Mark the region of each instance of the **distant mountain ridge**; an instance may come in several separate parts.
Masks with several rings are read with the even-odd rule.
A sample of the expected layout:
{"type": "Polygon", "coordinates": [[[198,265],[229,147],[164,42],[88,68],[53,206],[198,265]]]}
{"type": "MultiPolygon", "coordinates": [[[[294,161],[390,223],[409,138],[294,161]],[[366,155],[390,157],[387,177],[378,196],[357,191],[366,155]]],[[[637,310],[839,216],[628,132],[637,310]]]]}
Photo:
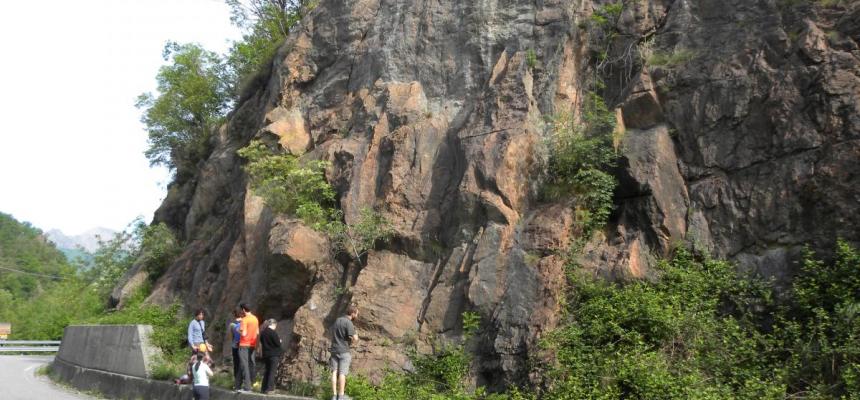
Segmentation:
{"type": "Polygon", "coordinates": [[[99,237],[103,240],[110,240],[117,232],[107,228],[98,227],[86,231],[77,235],[68,235],[57,229],[53,229],[45,233],[48,239],[52,242],[60,249],[67,249],[71,250],[75,249],[79,246],[89,252],[94,252],[98,247],[99,237]]]}

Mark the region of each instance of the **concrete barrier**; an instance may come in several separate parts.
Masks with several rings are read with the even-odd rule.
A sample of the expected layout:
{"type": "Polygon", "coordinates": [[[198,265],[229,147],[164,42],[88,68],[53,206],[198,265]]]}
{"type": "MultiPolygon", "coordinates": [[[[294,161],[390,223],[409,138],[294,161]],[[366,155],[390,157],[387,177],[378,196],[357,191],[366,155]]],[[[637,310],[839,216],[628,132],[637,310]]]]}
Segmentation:
{"type": "MultiPolygon", "coordinates": [[[[65,329],[60,349],[51,366],[51,375],[81,390],[98,392],[110,399],[192,399],[191,386],[149,379],[153,364],[160,355],[159,350],[148,341],[153,327],[146,325],[87,325],[83,326],[70,326],[65,329]]],[[[261,399],[314,400],[309,398],[283,395],[267,396],[249,393],[237,393],[223,389],[211,388],[210,399],[214,400],[239,399],[261,399]]]]}
{"type": "MultiPolygon", "coordinates": [[[[178,385],[171,382],[158,381],[84,368],[69,364],[56,358],[51,367],[51,374],[78,389],[86,391],[95,391],[110,399],[126,399],[130,400],[149,399],[192,399],[191,385],[178,385]]],[[[239,393],[217,388],[210,388],[210,400],[315,400],[310,398],[285,395],[264,395],[256,393],[239,393]]]]}
{"type": "Polygon", "coordinates": [[[149,336],[152,331],[152,327],[148,325],[79,325],[65,327],[62,343],[56,358],[69,364],[89,369],[98,370],[130,376],[144,378],[150,377],[153,364],[160,353],[157,348],[149,343],[149,336]]]}

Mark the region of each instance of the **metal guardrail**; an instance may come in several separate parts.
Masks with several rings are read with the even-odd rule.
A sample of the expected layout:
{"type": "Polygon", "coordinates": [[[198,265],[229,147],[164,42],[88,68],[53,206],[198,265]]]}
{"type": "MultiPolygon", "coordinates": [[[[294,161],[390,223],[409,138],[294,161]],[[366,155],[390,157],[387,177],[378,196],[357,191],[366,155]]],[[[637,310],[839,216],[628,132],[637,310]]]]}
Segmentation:
{"type": "Polygon", "coordinates": [[[15,340],[0,340],[0,353],[40,352],[58,352],[61,341],[37,341],[15,340]]]}

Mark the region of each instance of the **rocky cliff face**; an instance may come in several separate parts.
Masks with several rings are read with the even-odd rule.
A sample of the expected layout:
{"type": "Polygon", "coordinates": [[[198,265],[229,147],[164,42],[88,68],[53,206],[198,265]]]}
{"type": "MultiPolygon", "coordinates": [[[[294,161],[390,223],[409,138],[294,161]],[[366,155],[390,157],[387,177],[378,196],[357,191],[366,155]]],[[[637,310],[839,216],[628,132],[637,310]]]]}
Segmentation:
{"type": "Polygon", "coordinates": [[[413,344],[425,350],[438,338],[459,339],[461,312],[476,311],[483,319],[475,373],[477,381],[491,386],[528,378],[527,360],[537,353],[537,340],[558,323],[564,284],[562,256],[570,239],[578,236],[571,207],[578,199],[549,204],[535,200],[545,154],[546,116],[579,107],[592,75],[600,72],[608,84],[603,94],[615,105],[626,132],[621,141],[617,207],[607,228],[586,245],[582,264],[610,278],[647,277],[652,261],[686,240],[706,248],[715,255],[781,278],[788,277],[802,245],[824,250],[839,236],[858,243],[860,184],[860,9],[854,4],[827,7],[802,1],[748,0],[628,0],[615,23],[606,62],[599,66],[586,21],[604,2],[585,0],[498,1],[323,0],[282,47],[271,68],[245,96],[217,136],[214,152],[195,178],[174,184],[155,218],[174,227],[188,243],[181,257],[157,283],[149,301],[166,302],[178,299],[191,308],[205,305],[223,320],[239,301],[250,301],[262,316],[281,319],[288,349],[280,376],[283,381],[319,380],[327,349],[326,329],[351,301],[362,309],[357,325],[365,339],[356,350],[355,369],[374,376],[385,367],[410,368],[404,349],[413,344]],[[279,141],[285,151],[331,161],[327,177],[336,187],[347,221],[356,217],[360,207],[374,207],[393,223],[397,234],[391,242],[371,252],[363,269],[331,260],[324,237],[285,215],[273,215],[249,189],[237,150],[257,136],[279,141]],[[650,49],[671,59],[650,65],[637,55],[650,49]]]}

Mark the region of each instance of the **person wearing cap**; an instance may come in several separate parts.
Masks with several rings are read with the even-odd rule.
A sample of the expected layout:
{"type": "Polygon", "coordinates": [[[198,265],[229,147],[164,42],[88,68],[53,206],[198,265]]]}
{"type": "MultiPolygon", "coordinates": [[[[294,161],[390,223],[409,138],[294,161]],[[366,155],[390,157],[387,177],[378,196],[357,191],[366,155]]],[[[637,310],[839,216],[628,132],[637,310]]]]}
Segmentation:
{"type": "Polygon", "coordinates": [[[267,319],[264,324],[266,328],[261,331],[260,336],[260,342],[262,349],[262,355],[265,367],[265,374],[264,374],[260,393],[267,394],[273,390],[275,386],[276,373],[280,359],[283,353],[282,342],[276,331],[277,323],[276,319],[267,319]]]}

